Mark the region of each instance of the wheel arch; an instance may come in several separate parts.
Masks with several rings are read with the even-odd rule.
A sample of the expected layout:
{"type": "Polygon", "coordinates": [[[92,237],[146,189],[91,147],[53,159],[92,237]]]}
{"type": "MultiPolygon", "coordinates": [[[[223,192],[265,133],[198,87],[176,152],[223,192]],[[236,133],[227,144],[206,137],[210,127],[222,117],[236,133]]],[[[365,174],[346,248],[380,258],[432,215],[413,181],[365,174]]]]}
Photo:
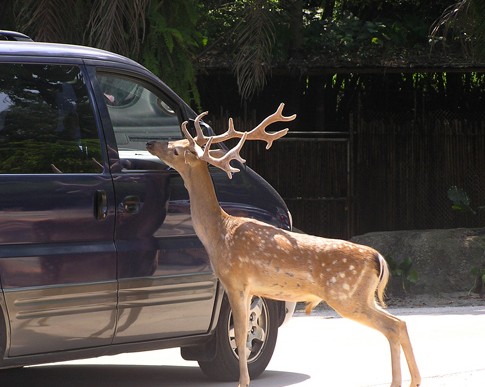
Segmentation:
{"type": "MultiPolygon", "coordinates": [[[[220,321],[222,306],[223,301],[229,303],[226,293],[222,292],[217,303],[216,303],[211,330],[212,334],[208,340],[204,343],[197,345],[185,347],[181,347],[181,355],[184,360],[195,361],[208,361],[213,360],[216,355],[216,340],[215,329],[220,321]]],[[[265,299],[269,302],[275,303],[278,311],[278,328],[287,320],[288,309],[284,301],[265,299]]]]}
{"type": "Polygon", "coordinates": [[[9,341],[8,318],[8,315],[3,288],[1,284],[1,277],[0,279],[0,366],[1,366],[5,357],[7,353],[7,344],[9,341]]]}

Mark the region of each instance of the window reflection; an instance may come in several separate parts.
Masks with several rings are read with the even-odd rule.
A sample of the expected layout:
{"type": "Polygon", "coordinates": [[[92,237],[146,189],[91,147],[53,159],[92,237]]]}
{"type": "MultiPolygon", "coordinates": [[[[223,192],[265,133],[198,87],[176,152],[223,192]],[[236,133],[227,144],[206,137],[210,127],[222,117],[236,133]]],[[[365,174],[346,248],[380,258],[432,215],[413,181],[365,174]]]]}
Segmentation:
{"type": "Polygon", "coordinates": [[[168,140],[181,138],[180,123],[175,111],[162,97],[146,87],[144,83],[129,77],[117,74],[99,73],[97,77],[105,99],[121,157],[131,157],[132,153],[124,154],[128,152],[135,152],[139,155],[143,154],[150,158],[150,154],[146,150],[146,142],[150,140],[168,140]]]}
{"type": "Polygon", "coordinates": [[[98,173],[102,171],[101,149],[94,117],[85,84],[80,70],[77,66],[28,64],[6,64],[0,64],[0,173],[8,174],[57,173],[98,173]]]}

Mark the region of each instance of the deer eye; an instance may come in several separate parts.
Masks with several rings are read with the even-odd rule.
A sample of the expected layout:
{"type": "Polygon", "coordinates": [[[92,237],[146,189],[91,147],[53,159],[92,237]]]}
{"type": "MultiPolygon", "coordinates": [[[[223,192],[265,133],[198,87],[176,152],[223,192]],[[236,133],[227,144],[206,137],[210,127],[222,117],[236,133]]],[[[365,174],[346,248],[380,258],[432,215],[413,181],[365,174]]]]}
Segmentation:
{"type": "Polygon", "coordinates": [[[175,156],[178,156],[179,154],[177,148],[174,148],[173,152],[175,156]]]}

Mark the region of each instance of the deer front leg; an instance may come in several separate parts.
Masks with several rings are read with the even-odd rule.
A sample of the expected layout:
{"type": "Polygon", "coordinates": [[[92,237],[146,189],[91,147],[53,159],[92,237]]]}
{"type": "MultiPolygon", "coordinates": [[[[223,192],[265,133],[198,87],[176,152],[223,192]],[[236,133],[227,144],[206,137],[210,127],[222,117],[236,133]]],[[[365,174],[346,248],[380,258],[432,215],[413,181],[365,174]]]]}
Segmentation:
{"type": "Polygon", "coordinates": [[[239,360],[239,368],[240,374],[238,387],[248,387],[250,383],[250,380],[247,363],[248,353],[247,354],[248,349],[246,344],[248,331],[248,313],[250,296],[247,292],[239,290],[229,291],[226,289],[229,301],[232,311],[236,343],[239,360]]]}

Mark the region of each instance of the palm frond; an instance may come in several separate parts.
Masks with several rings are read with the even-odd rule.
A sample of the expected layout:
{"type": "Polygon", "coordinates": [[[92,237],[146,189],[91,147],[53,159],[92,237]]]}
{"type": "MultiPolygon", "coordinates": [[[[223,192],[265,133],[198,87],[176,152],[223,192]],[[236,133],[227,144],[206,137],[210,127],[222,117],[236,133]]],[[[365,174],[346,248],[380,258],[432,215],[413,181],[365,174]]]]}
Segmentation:
{"type": "Polygon", "coordinates": [[[249,99],[255,94],[261,91],[266,84],[272,56],[272,51],[275,41],[275,30],[270,16],[269,7],[270,5],[268,0],[252,0],[247,6],[245,10],[245,15],[242,20],[236,28],[234,32],[236,36],[236,49],[235,60],[233,68],[235,72],[237,80],[240,95],[244,99],[249,99]]]}
{"type": "Polygon", "coordinates": [[[483,22],[483,16],[485,13],[485,2],[482,0],[460,0],[460,1],[448,7],[436,21],[432,25],[430,31],[430,41],[433,48],[439,41],[445,50],[451,47],[454,43],[458,42],[461,47],[462,51],[466,56],[470,56],[478,58],[485,58],[485,25],[483,22]]]}
{"type": "Polygon", "coordinates": [[[56,42],[66,42],[70,40],[70,33],[75,18],[76,0],[26,0],[16,4],[14,11],[16,18],[16,22],[17,28],[33,37],[35,41],[56,42]]]}
{"type": "Polygon", "coordinates": [[[89,34],[87,38],[87,43],[94,46],[119,53],[126,56],[137,57],[140,49],[140,43],[144,36],[146,10],[151,0],[101,0],[96,2],[91,12],[88,23],[88,28],[89,34]]]}

